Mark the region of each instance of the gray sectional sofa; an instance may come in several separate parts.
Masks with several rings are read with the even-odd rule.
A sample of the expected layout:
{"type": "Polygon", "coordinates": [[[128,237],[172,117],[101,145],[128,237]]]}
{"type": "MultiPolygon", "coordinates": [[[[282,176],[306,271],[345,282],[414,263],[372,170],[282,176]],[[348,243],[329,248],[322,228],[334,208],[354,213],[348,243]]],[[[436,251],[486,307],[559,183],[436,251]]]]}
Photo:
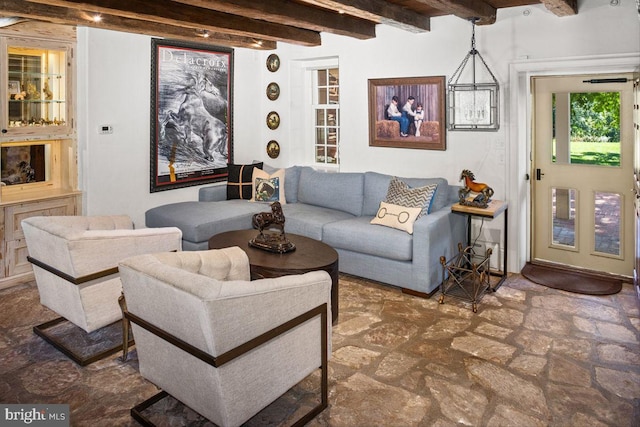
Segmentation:
{"type": "MultiPolygon", "coordinates": [[[[315,170],[310,167],[294,166],[286,169],[284,183],[286,203],[282,205],[286,220],[285,232],[298,234],[320,240],[336,249],[339,255],[339,271],[396,286],[415,294],[430,294],[437,289],[442,279],[442,268],[439,259],[443,254],[448,259],[457,252],[457,243],[466,241],[464,216],[450,212],[450,205],[458,201],[458,187],[450,185],[444,178],[399,178],[413,188],[436,183],[437,188],[428,213],[415,221],[413,234],[393,228],[369,223],[385,199],[392,176],[374,172],[354,173],[328,173],[315,170]]],[[[208,248],[208,239],[215,234],[227,231],[252,228],[252,216],[256,213],[270,211],[269,204],[242,200],[226,200],[226,185],[216,185],[199,189],[199,200],[162,205],[146,211],[146,227],[176,226],[183,232],[183,250],[200,250],[208,248]]]]}

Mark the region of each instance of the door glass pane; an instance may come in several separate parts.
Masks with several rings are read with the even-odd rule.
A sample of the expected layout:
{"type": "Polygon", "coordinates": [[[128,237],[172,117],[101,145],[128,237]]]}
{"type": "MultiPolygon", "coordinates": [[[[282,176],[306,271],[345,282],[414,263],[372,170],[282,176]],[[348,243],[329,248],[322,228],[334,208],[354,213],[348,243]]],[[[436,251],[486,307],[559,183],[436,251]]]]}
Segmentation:
{"type": "Polygon", "coordinates": [[[590,92],[588,93],[556,93],[552,94],[553,110],[553,148],[552,159],[553,163],[572,164],[583,164],[619,167],[621,151],[620,138],[620,92],[590,92]]]}
{"type": "Polygon", "coordinates": [[[594,214],[595,234],[595,251],[598,252],[617,256],[621,255],[620,251],[621,231],[620,223],[621,219],[621,195],[616,193],[595,192],[595,210],[594,214]]]}
{"type": "Polygon", "coordinates": [[[575,231],[576,207],[576,189],[552,188],[552,206],[553,228],[553,234],[552,243],[555,245],[562,245],[576,247],[575,231]]]}

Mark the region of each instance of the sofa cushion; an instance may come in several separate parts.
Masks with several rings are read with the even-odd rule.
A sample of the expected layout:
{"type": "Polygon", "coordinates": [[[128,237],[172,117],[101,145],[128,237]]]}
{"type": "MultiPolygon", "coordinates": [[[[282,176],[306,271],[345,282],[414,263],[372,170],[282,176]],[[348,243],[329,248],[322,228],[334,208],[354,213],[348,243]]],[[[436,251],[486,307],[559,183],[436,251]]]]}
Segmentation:
{"type": "Polygon", "coordinates": [[[285,169],[280,169],[272,173],[268,173],[265,171],[254,167],[253,172],[253,181],[251,201],[272,203],[277,201],[282,204],[286,204],[285,184],[285,169]]]}
{"type": "Polygon", "coordinates": [[[393,177],[390,181],[385,201],[388,203],[409,208],[419,208],[421,209],[418,215],[418,218],[428,213],[435,192],[438,184],[432,184],[420,187],[414,188],[409,187],[406,183],[400,180],[396,177],[393,177]]]}
{"type": "Polygon", "coordinates": [[[401,206],[383,202],[381,202],[379,210],[375,217],[371,220],[371,224],[380,225],[390,227],[404,231],[410,234],[413,234],[413,224],[423,209],[422,207],[411,207],[401,206]]]}
{"type": "Polygon", "coordinates": [[[413,254],[413,236],[405,232],[392,228],[375,225],[370,223],[371,218],[363,216],[325,224],[323,231],[323,242],[335,248],[402,261],[411,261],[413,254]]]}
{"type": "Polygon", "coordinates": [[[346,219],[353,218],[353,215],[342,211],[301,203],[287,204],[282,206],[285,217],[285,231],[288,233],[300,234],[318,240],[323,240],[323,227],[329,223],[346,219]]]}
{"type": "Polygon", "coordinates": [[[301,170],[306,169],[306,168],[311,169],[310,167],[294,166],[285,169],[285,189],[286,199],[288,203],[298,203],[298,197],[299,181],[301,170]]]}
{"type": "MultiPolygon", "coordinates": [[[[375,172],[366,172],[364,175],[364,198],[362,215],[372,217],[376,214],[379,207],[380,202],[385,200],[388,189],[392,176],[375,172]]],[[[432,184],[437,184],[438,186],[432,200],[429,213],[436,211],[450,204],[449,198],[448,183],[446,179],[442,178],[407,178],[399,177],[399,179],[413,188],[420,187],[432,184]]]]}
{"type": "Polygon", "coordinates": [[[183,239],[192,242],[204,242],[214,235],[223,232],[240,229],[252,229],[252,216],[256,213],[265,211],[265,205],[253,203],[243,200],[228,200],[219,202],[184,202],[169,204],[150,209],[146,213],[145,222],[147,227],[163,227],[168,224],[180,228],[183,234],[183,239]]]}
{"type": "Polygon", "coordinates": [[[262,169],[264,163],[261,162],[257,163],[244,165],[242,164],[228,164],[227,200],[238,199],[250,200],[252,196],[253,180],[253,169],[256,168],[262,169]]]}
{"type": "Polygon", "coordinates": [[[364,176],[362,173],[330,173],[317,171],[310,168],[303,168],[300,172],[298,195],[298,202],[343,211],[357,216],[362,215],[364,176]]]}

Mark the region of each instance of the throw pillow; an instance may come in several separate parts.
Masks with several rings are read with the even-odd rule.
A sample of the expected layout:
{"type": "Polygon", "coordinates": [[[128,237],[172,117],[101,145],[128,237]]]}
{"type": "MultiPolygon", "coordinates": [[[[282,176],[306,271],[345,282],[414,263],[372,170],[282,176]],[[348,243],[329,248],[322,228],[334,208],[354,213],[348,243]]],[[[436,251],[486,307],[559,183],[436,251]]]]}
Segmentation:
{"type": "Polygon", "coordinates": [[[433,184],[421,187],[413,188],[409,187],[406,183],[400,180],[396,177],[392,177],[388,187],[385,202],[406,207],[417,207],[422,208],[418,218],[428,213],[431,202],[437,188],[437,184],[433,184]]]}
{"type": "Polygon", "coordinates": [[[260,162],[246,165],[240,164],[228,164],[227,200],[236,199],[241,199],[248,200],[252,198],[253,184],[253,173],[254,169],[260,170],[264,164],[260,162]]]}
{"type": "Polygon", "coordinates": [[[416,220],[422,209],[419,207],[407,207],[381,202],[380,207],[375,217],[371,220],[371,224],[381,225],[398,229],[413,235],[413,227],[416,220]]]}
{"type": "Polygon", "coordinates": [[[279,201],[280,195],[280,186],[278,177],[274,177],[268,179],[260,178],[256,178],[254,182],[254,192],[255,192],[254,196],[253,201],[267,202],[271,203],[274,202],[279,201]]]}
{"type": "Polygon", "coordinates": [[[282,205],[286,204],[285,189],[285,169],[280,169],[271,174],[270,174],[258,168],[254,169],[252,178],[253,182],[252,195],[251,200],[258,202],[268,202],[272,203],[278,200],[282,205]],[[266,195],[272,192],[270,196],[266,197],[266,195]],[[273,188],[273,191],[269,188],[273,188]]]}

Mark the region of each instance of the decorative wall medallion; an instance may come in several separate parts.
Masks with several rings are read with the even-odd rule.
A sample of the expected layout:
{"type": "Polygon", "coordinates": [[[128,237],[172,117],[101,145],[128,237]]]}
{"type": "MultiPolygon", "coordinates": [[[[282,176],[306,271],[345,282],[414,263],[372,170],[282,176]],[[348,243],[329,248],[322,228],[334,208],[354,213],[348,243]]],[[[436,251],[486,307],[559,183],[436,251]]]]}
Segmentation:
{"type": "Polygon", "coordinates": [[[280,124],[280,117],[278,113],[274,111],[271,111],[267,116],[266,122],[268,127],[273,130],[278,128],[280,124]]]}
{"type": "Polygon", "coordinates": [[[280,93],[280,89],[278,84],[274,82],[270,82],[268,86],[267,85],[266,94],[269,100],[275,100],[279,97],[280,93]]]}
{"type": "Polygon", "coordinates": [[[268,70],[272,72],[276,72],[279,69],[280,65],[280,60],[279,56],[275,54],[271,54],[267,59],[266,65],[268,70]]]}
{"type": "Polygon", "coordinates": [[[280,147],[278,142],[274,140],[272,140],[268,142],[266,149],[267,153],[270,158],[274,159],[278,157],[280,153],[280,147]]]}

